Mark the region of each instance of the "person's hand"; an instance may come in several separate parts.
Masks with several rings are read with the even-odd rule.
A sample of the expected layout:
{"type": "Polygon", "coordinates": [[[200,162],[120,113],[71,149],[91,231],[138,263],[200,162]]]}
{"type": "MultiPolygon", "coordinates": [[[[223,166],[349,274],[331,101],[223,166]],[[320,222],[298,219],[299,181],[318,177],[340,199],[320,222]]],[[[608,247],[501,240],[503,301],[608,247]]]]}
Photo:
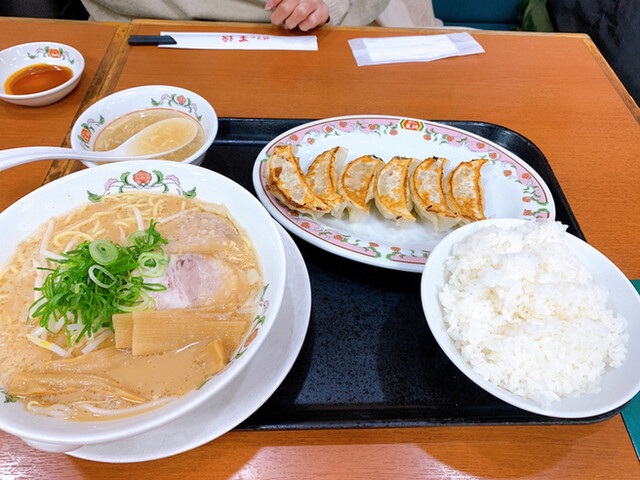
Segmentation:
{"type": "Polygon", "coordinates": [[[329,9],[325,3],[321,0],[267,0],[266,5],[266,9],[273,9],[271,16],[271,22],[276,25],[284,24],[287,28],[292,29],[298,27],[301,31],[306,31],[325,24],[329,18],[329,9]]]}

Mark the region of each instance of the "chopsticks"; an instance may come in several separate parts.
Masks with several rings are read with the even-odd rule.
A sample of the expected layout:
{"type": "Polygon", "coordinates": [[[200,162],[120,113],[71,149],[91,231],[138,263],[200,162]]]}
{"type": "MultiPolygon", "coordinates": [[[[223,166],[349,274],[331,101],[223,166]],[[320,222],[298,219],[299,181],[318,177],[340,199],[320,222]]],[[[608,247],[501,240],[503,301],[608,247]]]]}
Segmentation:
{"type": "Polygon", "coordinates": [[[133,46],[148,45],[173,45],[177,44],[175,39],[168,35],[131,35],[128,39],[128,44],[133,46]]]}

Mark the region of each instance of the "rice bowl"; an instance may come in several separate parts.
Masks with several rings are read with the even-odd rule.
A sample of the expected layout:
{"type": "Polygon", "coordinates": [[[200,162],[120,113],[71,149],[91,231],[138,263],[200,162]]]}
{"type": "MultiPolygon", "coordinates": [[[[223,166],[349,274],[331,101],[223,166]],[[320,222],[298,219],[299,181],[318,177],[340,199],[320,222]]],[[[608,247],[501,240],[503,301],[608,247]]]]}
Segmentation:
{"type": "Polygon", "coordinates": [[[481,387],[505,401],[526,410],[550,416],[569,418],[589,417],[607,412],[625,403],[640,389],[640,376],[634,367],[640,357],[634,348],[640,331],[640,299],[630,283],[614,265],[586,243],[564,232],[564,227],[555,222],[529,223],[511,219],[479,221],[459,229],[445,238],[428,259],[422,278],[421,295],[428,324],[440,346],[459,369],[481,387]]]}

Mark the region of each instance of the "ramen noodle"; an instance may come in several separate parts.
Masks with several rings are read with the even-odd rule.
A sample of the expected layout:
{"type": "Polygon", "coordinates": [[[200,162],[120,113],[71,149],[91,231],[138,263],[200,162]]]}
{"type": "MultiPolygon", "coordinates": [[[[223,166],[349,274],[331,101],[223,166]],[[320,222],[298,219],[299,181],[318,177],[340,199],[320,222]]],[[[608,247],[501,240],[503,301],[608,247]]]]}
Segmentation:
{"type": "MultiPolygon", "coordinates": [[[[21,244],[0,273],[0,383],[7,399],[21,401],[29,411],[79,421],[120,418],[147,410],[190,392],[225,367],[240,345],[256,315],[262,277],[255,251],[245,232],[235,224],[225,207],[169,194],[137,193],[106,195],[99,203],[88,203],[66,215],[52,219],[21,244]],[[87,331],[72,309],[60,318],[37,317],[34,313],[43,309],[52,271],[60,265],[63,251],[69,257],[85,248],[105,242],[120,246],[135,244],[135,238],[149,239],[152,228],[158,235],[158,245],[151,248],[162,268],[153,275],[144,270],[140,256],[140,267],[133,272],[154,288],[145,291],[143,300],[122,308],[106,319],[101,319],[87,331]]],[[[86,285],[77,280],[71,288],[84,301],[89,296],[82,290],[86,285]]],[[[98,284],[111,283],[100,268],[92,266],[98,284]]],[[[61,277],[73,267],[59,269],[61,277]]],[[[105,305],[99,311],[108,311],[111,306],[105,305]]],[[[120,293],[130,287],[119,288],[120,293]]]]}

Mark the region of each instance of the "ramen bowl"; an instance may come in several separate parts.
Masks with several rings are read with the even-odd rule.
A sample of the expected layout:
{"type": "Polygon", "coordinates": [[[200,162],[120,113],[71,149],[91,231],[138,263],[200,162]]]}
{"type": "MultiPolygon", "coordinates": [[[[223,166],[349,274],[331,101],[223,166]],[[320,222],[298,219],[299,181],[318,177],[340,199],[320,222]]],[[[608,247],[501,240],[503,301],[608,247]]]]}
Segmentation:
{"type": "MultiPolygon", "coordinates": [[[[256,198],[242,187],[225,177],[204,168],[179,162],[152,160],[140,160],[103,165],[78,172],[50,183],[26,196],[0,214],[0,265],[6,265],[19,243],[33,234],[36,228],[52,218],[61,216],[89,202],[100,202],[107,196],[123,192],[146,192],[157,195],[172,195],[225,205],[237,225],[241,227],[253,244],[262,273],[262,286],[257,303],[257,311],[237,349],[226,367],[211,377],[197,388],[158,407],[129,417],[96,421],[74,421],[35,414],[25,408],[21,402],[0,402],[0,429],[17,436],[35,448],[48,451],[67,452],[85,445],[94,445],[124,439],[154,429],[185,415],[232,384],[262,346],[277,317],[285,288],[286,262],[282,242],[274,222],[256,198]]],[[[211,412],[211,415],[224,415],[224,412],[211,412]]]]}
{"type": "MultiPolygon", "coordinates": [[[[218,128],[217,114],[209,102],[199,95],[184,88],[160,85],[150,85],[131,88],[116,92],[98,101],[85,110],[74,123],[71,133],[71,147],[79,152],[97,151],[114,148],[140,130],[154,121],[174,116],[189,118],[199,124],[199,132],[194,141],[185,147],[162,158],[197,165],[201,164],[208,149],[215,139],[218,128]]],[[[88,167],[94,167],[98,163],[89,160],[81,162],[88,167]]]]}
{"type": "Polygon", "coordinates": [[[43,106],[57,102],[70,93],[77,85],[82,75],[85,64],[83,56],[73,47],[56,42],[31,42],[10,47],[0,52],[0,99],[15,104],[27,106],[43,106]],[[48,66],[63,67],[70,70],[71,77],[60,84],[34,93],[18,94],[12,94],[7,91],[7,85],[13,75],[27,68],[43,64],[48,66]]]}

